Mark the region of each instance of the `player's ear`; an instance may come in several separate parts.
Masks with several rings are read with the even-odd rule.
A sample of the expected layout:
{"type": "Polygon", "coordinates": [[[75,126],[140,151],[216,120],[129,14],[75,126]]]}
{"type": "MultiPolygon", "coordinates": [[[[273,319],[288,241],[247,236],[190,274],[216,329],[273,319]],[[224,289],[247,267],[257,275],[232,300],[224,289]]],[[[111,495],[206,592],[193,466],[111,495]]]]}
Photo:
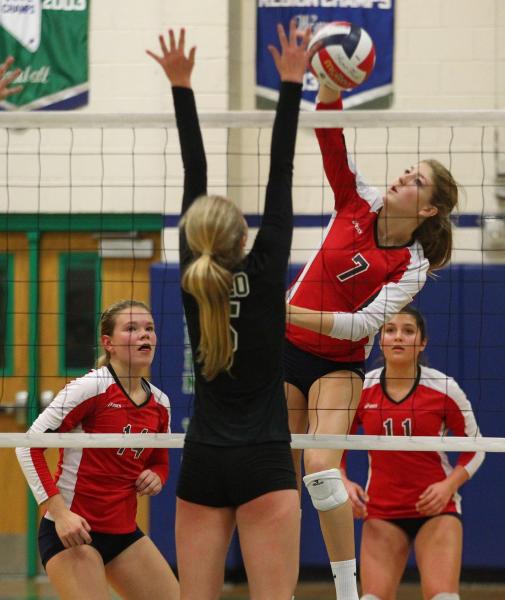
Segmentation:
{"type": "Polygon", "coordinates": [[[438,208],[437,207],[430,204],[427,205],[419,210],[419,216],[425,219],[428,218],[435,216],[438,212],[438,208]]]}
{"type": "Polygon", "coordinates": [[[110,353],[113,346],[111,336],[107,335],[102,335],[101,338],[101,342],[104,349],[106,351],[110,353]]]}

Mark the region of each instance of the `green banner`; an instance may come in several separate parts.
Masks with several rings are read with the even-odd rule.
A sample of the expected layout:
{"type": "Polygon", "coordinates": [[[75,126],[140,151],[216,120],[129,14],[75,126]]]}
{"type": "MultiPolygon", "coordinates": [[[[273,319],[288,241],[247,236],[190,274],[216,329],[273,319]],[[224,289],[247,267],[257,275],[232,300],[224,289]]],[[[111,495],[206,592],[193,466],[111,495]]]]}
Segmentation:
{"type": "Polygon", "coordinates": [[[23,85],[23,90],[0,103],[0,108],[7,110],[31,110],[42,109],[61,110],[72,109],[88,103],[88,0],[0,0],[0,63],[11,54],[15,59],[15,66],[23,71],[14,83],[23,85]]]}

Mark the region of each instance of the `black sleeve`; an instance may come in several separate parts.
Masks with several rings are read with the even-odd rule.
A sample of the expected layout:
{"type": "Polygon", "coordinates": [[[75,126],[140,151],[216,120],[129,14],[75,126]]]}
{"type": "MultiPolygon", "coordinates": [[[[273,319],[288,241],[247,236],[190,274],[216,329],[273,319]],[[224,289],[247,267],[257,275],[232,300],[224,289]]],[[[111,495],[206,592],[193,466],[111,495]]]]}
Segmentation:
{"type": "Polygon", "coordinates": [[[293,162],[298,122],[299,107],[302,88],[301,84],[290,82],[282,82],[272,134],[271,145],[271,158],[269,176],[266,192],[264,213],[261,226],[255,241],[254,250],[268,252],[276,263],[285,266],[288,260],[291,244],[293,224],[292,189],[293,162]]]}
{"type": "MultiPolygon", "coordinates": [[[[196,106],[194,95],[191,88],[173,87],[172,91],[184,170],[184,189],[181,216],[185,213],[195,199],[207,193],[207,168],[206,159],[196,106]]],[[[181,261],[185,263],[190,258],[185,236],[180,234],[180,249],[181,261]]]]}

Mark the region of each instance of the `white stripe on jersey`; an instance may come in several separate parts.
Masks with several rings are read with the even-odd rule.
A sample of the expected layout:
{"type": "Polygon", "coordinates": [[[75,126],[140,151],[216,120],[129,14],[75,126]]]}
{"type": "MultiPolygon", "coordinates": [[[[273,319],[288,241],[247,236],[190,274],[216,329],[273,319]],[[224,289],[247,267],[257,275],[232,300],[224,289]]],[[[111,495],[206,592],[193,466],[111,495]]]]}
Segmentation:
{"type": "Polygon", "coordinates": [[[358,172],[349,154],[347,154],[348,164],[355,176],[356,190],[359,196],[368,203],[371,212],[378,213],[384,204],[383,198],[378,189],[367,184],[362,176],[360,172],[358,172]]]}
{"type": "Polygon", "coordinates": [[[31,448],[16,448],[15,450],[17,458],[31,490],[38,504],[40,504],[46,500],[47,500],[48,496],[42,484],[31,457],[31,448]]]}
{"type": "Polygon", "coordinates": [[[366,375],[363,386],[363,390],[374,386],[380,384],[380,377],[384,367],[379,367],[366,373],[366,375]]]}
{"type": "MultiPolygon", "coordinates": [[[[107,367],[91,371],[84,376],[68,383],[57,395],[51,403],[29,428],[28,432],[43,433],[50,431],[57,431],[67,415],[81,403],[105,392],[115,381],[107,367]]],[[[36,500],[39,504],[45,501],[48,497],[33,462],[30,448],[17,448],[16,452],[18,460],[36,500]]],[[[80,424],[74,431],[83,432],[80,424]]],[[[72,462],[77,463],[81,460],[76,457],[72,462]]],[[[76,451],[82,454],[82,450],[76,449],[76,451]]]]}
{"type": "MultiPolygon", "coordinates": [[[[421,373],[420,384],[435,390],[446,395],[453,400],[458,407],[464,419],[465,427],[465,435],[469,437],[481,437],[481,433],[476,422],[472,407],[466,395],[453,378],[435,369],[422,366],[421,373]]],[[[464,467],[471,478],[482,463],[485,457],[485,452],[481,451],[475,453],[473,457],[464,467]]]]}
{"type": "Polygon", "coordinates": [[[369,486],[371,482],[372,476],[372,460],[371,453],[372,452],[368,451],[368,464],[367,479],[365,487],[365,491],[368,493],[369,486]]]}
{"type": "MultiPolygon", "coordinates": [[[[447,478],[454,470],[445,451],[438,451],[437,453],[439,457],[441,467],[447,478]]],[[[457,492],[451,497],[455,503],[456,509],[459,514],[461,514],[461,498],[457,492]]],[[[446,432],[444,423],[442,423],[440,429],[438,433],[439,437],[444,436],[446,432]]]]}
{"type": "Polygon", "coordinates": [[[58,430],[67,415],[79,405],[89,399],[105,393],[108,388],[116,382],[107,367],[102,368],[91,371],[82,377],[68,383],[57,395],[51,403],[36,420],[29,429],[30,432],[43,433],[49,430],[54,431],[58,430]]]}
{"type": "Polygon", "coordinates": [[[149,381],[148,383],[154,398],[156,402],[160,404],[167,410],[168,414],[168,428],[167,433],[171,433],[171,407],[169,399],[167,395],[158,388],[151,383],[149,381]]]}
{"type": "Polygon", "coordinates": [[[366,337],[374,336],[379,329],[413,299],[425,284],[429,263],[425,258],[420,244],[416,241],[412,246],[408,247],[411,257],[407,268],[398,281],[387,283],[373,301],[364,308],[354,313],[335,312],[333,327],[329,336],[338,339],[358,341],[366,337]]]}
{"type": "MultiPolygon", "coordinates": [[[[451,473],[452,473],[454,469],[449,460],[446,452],[441,451],[437,452],[440,459],[440,463],[443,470],[447,478],[451,473]]],[[[452,495],[452,500],[454,501],[457,512],[460,514],[462,513],[461,497],[457,491],[452,495]]],[[[444,424],[442,424],[438,435],[441,437],[446,433],[445,429],[444,424]]]]}
{"type": "MultiPolygon", "coordinates": [[[[83,448],[65,448],[63,451],[63,459],[62,463],[66,466],[61,471],[57,486],[63,499],[67,507],[71,506],[74,498],[77,479],[80,465],[83,455],[83,448]]],[[[73,431],[80,434],[83,431],[81,426],[78,426],[73,431]]],[[[47,519],[54,521],[54,519],[49,511],[45,515],[47,519]]]]}

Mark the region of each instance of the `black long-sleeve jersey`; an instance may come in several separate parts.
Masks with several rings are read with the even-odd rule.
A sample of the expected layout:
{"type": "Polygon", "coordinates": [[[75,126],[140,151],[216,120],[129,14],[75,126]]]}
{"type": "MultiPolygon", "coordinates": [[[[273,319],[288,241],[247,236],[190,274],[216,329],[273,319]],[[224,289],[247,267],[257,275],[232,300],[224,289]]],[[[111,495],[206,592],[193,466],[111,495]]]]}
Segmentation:
{"type": "MultiPolygon", "coordinates": [[[[202,376],[200,364],[195,360],[195,404],[186,439],[195,442],[221,446],[234,446],[273,441],[290,441],[283,381],[282,358],[285,327],[285,280],[293,229],[292,188],[293,161],[301,93],[301,84],[282,82],[272,135],[270,168],[263,219],[252,249],[234,270],[233,287],[230,297],[231,309],[231,327],[236,347],[230,372],[223,372],[209,382],[202,376]]],[[[182,215],[195,199],[206,193],[207,183],[206,158],[192,89],[173,87],[173,95],[185,174],[182,215]]],[[[192,296],[181,291],[193,356],[196,357],[200,338],[198,303],[192,296]]],[[[181,273],[193,259],[184,235],[181,231],[180,240],[181,273]]]]}

